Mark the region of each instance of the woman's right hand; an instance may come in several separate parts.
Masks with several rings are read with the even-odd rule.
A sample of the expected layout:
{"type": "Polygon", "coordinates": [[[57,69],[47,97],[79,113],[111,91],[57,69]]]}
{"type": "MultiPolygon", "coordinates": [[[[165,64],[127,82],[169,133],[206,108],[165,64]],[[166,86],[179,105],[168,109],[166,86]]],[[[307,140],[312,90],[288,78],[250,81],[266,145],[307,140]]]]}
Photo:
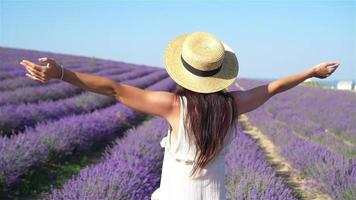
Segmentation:
{"type": "Polygon", "coordinates": [[[340,64],[336,62],[324,62],[319,64],[318,64],[313,67],[313,77],[314,77],[318,78],[323,79],[331,75],[337,68],[340,64]]]}
{"type": "Polygon", "coordinates": [[[26,60],[21,61],[20,64],[24,66],[27,70],[29,72],[25,75],[32,79],[43,83],[47,82],[48,80],[55,79],[59,79],[61,78],[62,70],[60,65],[56,63],[56,61],[50,58],[44,57],[38,59],[40,63],[45,64],[43,65],[45,66],[36,64],[30,61],[26,60]]]}

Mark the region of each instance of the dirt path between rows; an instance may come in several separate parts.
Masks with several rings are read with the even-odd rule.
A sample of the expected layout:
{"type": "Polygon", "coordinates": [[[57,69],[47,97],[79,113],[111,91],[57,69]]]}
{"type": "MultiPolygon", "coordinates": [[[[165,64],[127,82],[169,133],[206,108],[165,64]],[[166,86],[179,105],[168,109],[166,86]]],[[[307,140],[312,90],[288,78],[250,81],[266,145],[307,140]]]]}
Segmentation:
{"type": "Polygon", "coordinates": [[[348,141],[341,137],[336,134],[330,130],[326,128],[323,129],[328,133],[328,134],[341,141],[345,144],[351,147],[356,147],[356,144],[353,143],[348,141]]]}
{"type": "MultiPolygon", "coordinates": [[[[255,126],[251,125],[246,114],[239,115],[239,121],[243,128],[245,133],[255,139],[260,148],[264,151],[267,160],[271,165],[274,169],[277,175],[284,178],[286,182],[294,192],[298,198],[308,200],[332,200],[332,198],[325,194],[312,188],[306,186],[307,181],[311,181],[300,175],[299,171],[293,168],[289,162],[283,157],[278,153],[278,147],[275,146],[272,141],[255,126]]],[[[243,90],[245,89],[236,83],[234,84],[243,90]]]]}

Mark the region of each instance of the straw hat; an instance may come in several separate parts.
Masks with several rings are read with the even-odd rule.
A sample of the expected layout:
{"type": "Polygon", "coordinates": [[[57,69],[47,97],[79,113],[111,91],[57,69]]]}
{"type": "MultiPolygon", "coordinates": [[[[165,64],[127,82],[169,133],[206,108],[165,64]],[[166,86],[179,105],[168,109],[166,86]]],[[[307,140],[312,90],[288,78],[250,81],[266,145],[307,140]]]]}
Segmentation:
{"type": "Polygon", "coordinates": [[[203,93],[212,93],[226,88],[232,84],[237,77],[239,67],[237,58],[233,50],[226,44],[210,33],[204,32],[195,32],[183,34],[175,38],[169,43],[164,52],[164,62],[167,72],[174,81],[183,87],[196,92],[203,93]]]}

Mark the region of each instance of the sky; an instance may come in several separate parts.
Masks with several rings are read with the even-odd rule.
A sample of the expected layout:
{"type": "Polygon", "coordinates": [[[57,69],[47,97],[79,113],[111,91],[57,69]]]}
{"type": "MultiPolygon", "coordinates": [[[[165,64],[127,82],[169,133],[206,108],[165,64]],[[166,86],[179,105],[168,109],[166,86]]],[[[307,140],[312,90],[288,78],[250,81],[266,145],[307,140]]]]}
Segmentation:
{"type": "Polygon", "coordinates": [[[356,80],[356,0],[338,1],[178,1],[74,1],[14,1],[0,0],[0,46],[48,51],[52,52],[101,58],[160,67],[164,68],[163,59],[163,52],[169,41],[181,34],[198,31],[202,31],[211,33],[234,49],[239,62],[239,72],[238,76],[248,78],[275,79],[301,72],[317,64],[327,61],[338,61],[341,65],[327,80],[356,80]]]}

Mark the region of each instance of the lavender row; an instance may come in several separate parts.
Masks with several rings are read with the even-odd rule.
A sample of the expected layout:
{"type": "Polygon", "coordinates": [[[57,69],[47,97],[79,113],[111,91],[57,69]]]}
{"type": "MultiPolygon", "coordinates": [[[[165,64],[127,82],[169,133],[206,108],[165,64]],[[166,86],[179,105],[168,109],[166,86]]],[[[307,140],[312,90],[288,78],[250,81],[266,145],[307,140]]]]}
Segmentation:
{"type": "MultiPolygon", "coordinates": [[[[304,119],[319,125],[323,129],[327,129],[334,133],[334,135],[350,142],[356,144],[356,94],[348,91],[321,88],[309,87],[300,85],[274,97],[276,101],[284,102],[282,107],[293,111],[294,115],[297,115],[304,119]]],[[[259,84],[259,81],[245,79],[239,82],[243,85],[250,86],[252,84],[259,84]]],[[[281,119],[285,119],[289,118],[290,112],[277,112],[279,114],[275,116],[281,119]]],[[[272,104],[270,110],[275,110],[275,108],[282,108],[277,104],[272,104]]]]}
{"type": "MultiPolygon", "coordinates": [[[[277,146],[281,149],[280,153],[292,163],[292,166],[301,171],[304,176],[314,179],[314,187],[317,187],[321,191],[331,196],[336,199],[346,199],[351,195],[354,197],[349,199],[356,198],[356,161],[354,160],[345,158],[334,153],[324,146],[304,139],[296,136],[291,128],[274,120],[268,116],[268,114],[261,109],[251,112],[249,115],[251,122],[259,127],[263,133],[267,134],[277,146]]],[[[289,123],[293,123],[293,121],[289,121],[289,123]]]]}
{"type": "MultiPolygon", "coordinates": [[[[56,84],[48,85],[44,85],[40,87],[25,87],[12,91],[2,92],[0,96],[0,106],[4,105],[13,104],[17,104],[35,102],[50,100],[56,100],[73,96],[81,93],[85,91],[83,88],[77,87],[66,82],[62,81],[62,82],[56,84]]],[[[131,74],[124,74],[117,76],[118,75],[112,76],[107,76],[110,78],[121,81],[126,80],[144,75],[151,72],[157,71],[157,69],[136,69],[129,73],[131,74]]]]}
{"type": "MultiPolygon", "coordinates": [[[[244,133],[240,123],[238,123],[236,127],[236,132],[234,137],[229,145],[229,150],[225,158],[226,182],[227,183],[226,188],[228,199],[250,200],[271,199],[281,199],[286,200],[293,199],[297,199],[292,189],[288,187],[283,178],[278,176],[268,162],[264,153],[260,148],[254,139],[244,133]]],[[[232,91],[241,90],[235,83],[228,90],[232,91]]]]}
{"type": "MultiPolygon", "coordinates": [[[[290,106],[290,108],[295,109],[297,115],[301,116],[320,125],[322,128],[331,130],[333,132],[339,137],[356,144],[356,94],[351,92],[338,90],[322,89],[310,87],[298,87],[292,91],[288,91],[285,97],[286,106],[290,106]],[[296,103],[292,104],[290,103],[290,99],[295,99],[296,103]]],[[[279,117],[285,118],[285,116],[281,116],[279,117]]]]}
{"type": "MultiPolygon", "coordinates": [[[[103,108],[112,105],[117,101],[114,98],[107,96],[91,92],[86,92],[66,99],[62,99],[55,101],[47,101],[39,104],[35,103],[30,104],[10,105],[0,106],[0,133],[9,135],[23,130],[27,126],[34,126],[36,123],[51,120],[57,120],[67,115],[74,114],[81,114],[93,111],[93,110],[103,108]]],[[[140,87],[145,87],[143,86],[167,77],[167,73],[163,70],[150,74],[119,82],[140,87]],[[147,82],[148,79],[152,82],[147,82]]],[[[118,78],[126,77],[130,73],[126,73],[118,78]]]]}
{"type": "MultiPolygon", "coordinates": [[[[349,100],[345,101],[338,99],[340,91],[330,90],[301,86],[298,86],[273,97],[273,101],[266,104],[266,109],[273,119],[279,120],[282,123],[287,123],[289,127],[293,128],[294,132],[300,136],[318,143],[325,145],[336,153],[351,158],[356,158],[356,146],[345,143],[344,139],[349,139],[356,134],[348,134],[350,137],[343,136],[343,134],[330,134],[326,129],[326,123],[319,120],[321,118],[325,119],[328,118],[330,122],[328,126],[338,127],[346,122],[350,124],[348,127],[355,127],[353,117],[356,113],[356,109],[352,108],[351,104],[356,105],[356,95],[349,92],[341,91],[341,93],[345,93],[342,97],[349,100]],[[326,113],[335,113],[337,109],[339,114],[331,115],[329,114],[325,118],[326,113]],[[343,116],[343,118],[334,118],[334,115],[343,116]],[[325,114],[321,114],[322,111],[325,114]],[[293,121],[293,123],[288,122],[293,121]]],[[[251,87],[252,84],[261,83],[260,81],[250,80],[239,81],[242,86],[251,87]]],[[[347,129],[343,130],[350,130],[353,128],[347,129]]]]}
{"type": "MultiPolygon", "coordinates": [[[[5,137],[0,137],[0,178],[3,182],[2,184],[10,186],[16,184],[20,176],[26,173],[31,167],[40,165],[48,160],[51,156],[58,157],[62,155],[68,155],[77,150],[87,150],[95,143],[108,140],[117,135],[129,125],[134,123],[144,115],[140,112],[135,111],[120,103],[115,104],[115,105],[83,115],[72,115],[64,117],[56,121],[45,123],[40,123],[34,128],[28,128],[23,133],[15,135],[9,138],[5,137]]],[[[147,88],[149,90],[156,89],[169,90],[175,87],[173,80],[167,78],[147,88]]],[[[147,82],[151,82],[149,79],[147,82]]]]}
{"type": "MultiPolygon", "coordinates": [[[[7,79],[0,81],[0,91],[14,90],[22,87],[37,86],[42,86],[43,84],[28,78],[29,77],[27,77],[23,75],[27,72],[25,71],[21,71],[21,76],[15,79],[7,79]]],[[[122,73],[126,71],[132,70],[137,68],[133,68],[125,67],[127,68],[115,67],[95,68],[81,67],[84,69],[71,68],[71,70],[76,71],[78,71],[84,73],[90,73],[98,75],[105,75],[113,73],[117,74],[118,73],[122,73]]],[[[45,85],[56,84],[62,81],[60,80],[52,80],[48,82],[45,85]]]]}
{"type": "Polygon", "coordinates": [[[87,167],[81,170],[79,174],[66,182],[62,189],[54,189],[48,198],[53,200],[68,199],[149,199],[154,190],[159,186],[161,169],[162,168],[163,152],[159,144],[159,140],[167,133],[168,127],[168,123],[161,118],[156,117],[142,125],[125,132],[124,136],[117,140],[115,146],[111,149],[106,151],[103,161],[98,164],[87,167]]]}
{"type": "MultiPolygon", "coordinates": [[[[312,142],[323,144],[334,152],[341,155],[351,158],[356,158],[356,146],[350,145],[345,145],[344,141],[338,137],[330,134],[319,124],[311,120],[310,114],[319,110],[321,106],[325,106],[327,110],[329,109],[327,105],[301,105],[301,102],[316,101],[324,98],[323,95],[314,97],[314,95],[318,95],[317,91],[323,91],[326,89],[321,89],[317,90],[313,93],[308,93],[310,88],[299,86],[277,95],[273,97],[273,101],[266,103],[266,109],[271,118],[283,123],[292,128],[294,132],[298,136],[314,141],[312,142]],[[288,122],[293,121],[293,124],[288,122]]],[[[249,87],[250,82],[259,82],[252,80],[246,80],[241,84],[249,87]]],[[[347,118],[352,118],[348,112],[344,112],[343,115],[347,118]]],[[[337,102],[333,102],[333,107],[339,107],[337,102]]],[[[318,118],[322,116],[314,116],[318,118]]]]}
{"type": "MultiPolygon", "coordinates": [[[[356,145],[350,145],[338,137],[333,135],[328,132],[318,124],[314,122],[307,117],[303,115],[299,114],[298,110],[288,105],[288,103],[283,103],[277,96],[273,101],[267,105],[268,114],[274,119],[290,127],[294,132],[298,136],[314,142],[321,144],[325,146],[334,152],[340,155],[354,159],[356,158],[356,145]],[[293,121],[293,123],[289,122],[293,121]]],[[[285,98],[289,98],[287,92],[285,98]]]]}
{"type": "MultiPolygon", "coordinates": [[[[336,199],[356,199],[356,161],[336,154],[329,149],[322,145],[317,144],[300,136],[288,125],[294,123],[294,118],[282,123],[278,120],[274,119],[268,112],[269,105],[274,103],[273,98],[263,105],[257,109],[248,113],[249,118],[251,123],[255,125],[274,142],[273,143],[279,147],[281,155],[287,159],[291,163],[293,167],[300,171],[303,175],[311,179],[308,185],[316,188],[322,192],[327,194],[336,199]]],[[[279,106],[285,106],[280,101],[279,106]]]]}
{"type": "Polygon", "coordinates": [[[297,199],[294,195],[293,191],[286,184],[284,179],[276,175],[276,173],[267,161],[263,152],[257,145],[255,140],[245,134],[242,129],[240,123],[236,131],[236,137],[231,142],[228,153],[225,158],[226,180],[227,183],[226,188],[228,199],[250,200],[271,199],[279,199],[288,200],[297,199]]]}

